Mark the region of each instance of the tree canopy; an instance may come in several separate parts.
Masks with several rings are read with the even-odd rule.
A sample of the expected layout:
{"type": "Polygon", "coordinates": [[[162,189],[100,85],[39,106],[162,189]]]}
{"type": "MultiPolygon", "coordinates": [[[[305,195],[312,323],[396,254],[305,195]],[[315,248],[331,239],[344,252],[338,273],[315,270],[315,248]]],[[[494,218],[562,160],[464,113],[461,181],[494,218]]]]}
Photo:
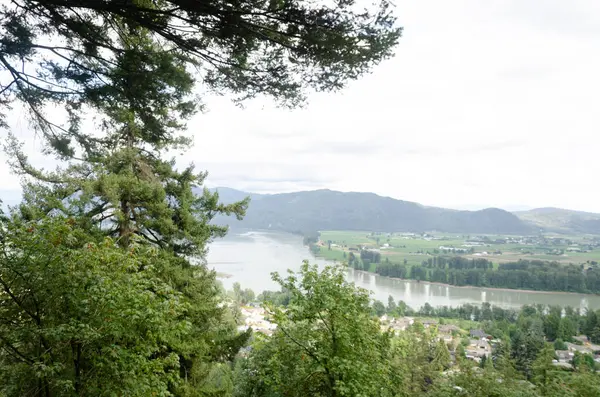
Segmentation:
{"type": "MultiPolygon", "coordinates": [[[[191,139],[185,133],[187,121],[202,108],[202,93],[232,94],[238,102],[260,95],[268,95],[284,106],[302,105],[307,90],[338,90],[390,55],[401,33],[385,0],[366,12],[355,1],[201,1],[137,0],[129,1],[15,0],[0,7],[0,101],[3,127],[9,107],[25,105],[38,132],[45,138],[45,151],[62,161],[54,172],[35,168],[14,137],[6,144],[13,169],[24,178],[24,199],[3,218],[0,227],[0,396],[126,395],[225,396],[232,394],[232,362],[251,335],[251,331],[239,332],[214,274],[203,261],[208,243],[228,230],[211,222],[216,214],[244,216],[249,200],[222,205],[217,194],[202,188],[207,173],[195,171],[193,165],[179,170],[174,159],[165,159],[164,152],[190,147],[191,139]],[[88,114],[95,116],[90,127],[88,114]]],[[[332,310],[329,324],[342,327],[331,336],[321,335],[324,345],[332,342],[336,359],[322,367],[337,374],[352,373],[348,381],[328,376],[325,385],[336,390],[376,390],[376,381],[363,364],[357,371],[345,366],[359,359],[350,346],[357,333],[349,323],[362,324],[364,346],[380,347],[381,339],[364,298],[356,301],[343,286],[340,273],[332,272],[335,287],[321,297],[337,294],[358,316],[339,318],[332,310]]],[[[309,302],[291,291],[299,306],[309,302]]],[[[311,329],[290,327],[295,331],[313,334],[311,329]]],[[[313,278],[316,289],[326,285],[313,278]]],[[[322,312],[316,306],[310,315],[322,312]]]]}
{"type": "MultiPolygon", "coordinates": [[[[389,57],[401,33],[389,2],[385,0],[368,10],[355,1],[310,2],[298,0],[190,1],[170,0],[150,1],[18,0],[2,6],[1,12],[0,63],[10,76],[1,85],[2,100],[5,105],[17,100],[27,105],[39,128],[51,140],[62,145],[74,138],[80,140],[90,133],[80,128],[82,106],[105,109],[107,91],[124,79],[131,84],[151,84],[157,72],[174,64],[189,71],[196,71],[188,83],[199,81],[202,92],[233,93],[239,102],[260,95],[268,95],[287,107],[302,104],[307,88],[326,91],[341,89],[348,80],[356,79],[382,60],[389,57]],[[43,112],[48,103],[62,104],[69,111],[69,124],[60,126],[43,112]],[[153,45],[131,47],[139,35],[148,37],[153,45]],[[152,64],[144,68],[136,68],[133,61],[152,64]],[[124,66],[122,59],[130,60],[124,66]]],[[[144,96],[137,99],[146,107],[149,125],[157,122],[151,111],[153,98],[144,96]]]]}
{"type": "Polygon", "coordinates": [[[386,386],[387,373],[385,357],[391,349],[389,336],[379,332],[379,325],[371,314],[368,292],[346,282],[343,267],[327,267],[321,271],[305,262],[298,274],[290,274],[286,279],[275,273],[273,277],[290,296],[290,301],[285,309],[271,305],[269,309],[277,329],[272,337],[257,345],[250,361],[244,364],[238,395],[258,395],[313,396],[361,396],[382,395],[378,392],[386,386]],[[252,376],[253,382],[244,381],[245,376],[252,376]]]}

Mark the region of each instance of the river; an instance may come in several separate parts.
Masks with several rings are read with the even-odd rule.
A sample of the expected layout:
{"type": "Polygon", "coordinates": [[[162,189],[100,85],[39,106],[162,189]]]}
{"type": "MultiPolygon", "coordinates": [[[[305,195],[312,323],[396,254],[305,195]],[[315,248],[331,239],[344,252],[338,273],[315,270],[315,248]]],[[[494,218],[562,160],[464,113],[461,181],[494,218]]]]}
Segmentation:
{"type": "MultiPolygon", "coordinates": [[[[233,233],[212,243],[207,258],[208,266],[229,277],[219,277],[226,289],[231,289],[233,282],[239,282],[243,288],[252,288],[257,294],[264,290],[279,290],[279,286],[271,280],[271,272],[286,273],[288,268],[297,272],[303,260],[307,259],[321,266],[328,262],[323,259],[314,257],[303,244],[300,236],[277,232],[250,231],[233,233]]],[[[539,303],[549,305],[571,306],[577,308],[591,308],[595,310],[600,308],[600,296],[570,293],[534,292],[492,289],[475,287],[459,287],[387,278],[375,274],[348,269],[348,279],[357,285],[373,292],[373,297],[386,303],[389,295],[393,296],[395,300],[402,300],[417,310],[427,302],[433,306],[456,306],[468,303],[479,304],[486,302],[496,306],[517,308],[523,305],[539,303]]]]}

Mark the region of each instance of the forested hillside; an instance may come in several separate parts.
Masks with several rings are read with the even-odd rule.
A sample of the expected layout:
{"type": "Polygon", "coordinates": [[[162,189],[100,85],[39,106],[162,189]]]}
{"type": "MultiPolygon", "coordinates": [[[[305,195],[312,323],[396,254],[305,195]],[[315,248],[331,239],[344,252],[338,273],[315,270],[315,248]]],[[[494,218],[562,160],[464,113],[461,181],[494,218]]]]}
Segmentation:
{"type": "Polygon", "coordinates": [[[219,195],[227,202],[251,196],[251,202],[245,218],[239,222],[233,219],[217,218],[215,221],[237,227],[281,230],[291,232],[310,232],[318,230],[361,230],[391,232],[403,231],[410,232],[438,231],[445,232],[495,234],[524,234],[532,232],[533,228],[509,212],[499,209],[491,208],[478,211],[461,211],[423,206],[417,203],[399,200],[370,193],[349,193],[326,190],[322,190],[266,195],[249,194],[231,189],[218,188],[219,195]]]}
{"type": "Polygon", "coordinates": [[[600,214],[585,212],[556,208],[540,208],[532,210],[518,212],[514,213],[521,219],[529,223],[542,230],[566,233],[579,233],[600,234],[600,214]]]}

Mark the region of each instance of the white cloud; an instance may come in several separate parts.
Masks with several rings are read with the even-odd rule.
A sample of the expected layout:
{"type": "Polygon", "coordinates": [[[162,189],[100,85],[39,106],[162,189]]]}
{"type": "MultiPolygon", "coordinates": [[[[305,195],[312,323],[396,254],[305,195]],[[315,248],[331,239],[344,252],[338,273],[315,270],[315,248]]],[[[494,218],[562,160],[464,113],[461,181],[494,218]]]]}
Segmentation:
{"type": "Polygon", "coordinates": [[[431,205],[465,208],[495,206],[511,208],[516,205],[529,207],[554,206],[600,212],[595,178],[600,172],[596,148],[600,145],[599,79],[600,61],[600,4],[595,0],[567,2],[559,1],[496,1],[493,6],[476,0],[448,1],[438,0],[412,1],[397,1],[397,13],[405,30],[395,57],[339,94],[314,94],[307,109],[291,111],[278,109],[266,100],[253,101],[243,110],[237,108],[225,98],[207,98],[209,112],[194,118],[188,128],[195,138],[195,148],[179,158],[183,165],[191,161],[209,172],[210,184],[251,190],[271,192],[321,188],[372,192],[431,205]]]}

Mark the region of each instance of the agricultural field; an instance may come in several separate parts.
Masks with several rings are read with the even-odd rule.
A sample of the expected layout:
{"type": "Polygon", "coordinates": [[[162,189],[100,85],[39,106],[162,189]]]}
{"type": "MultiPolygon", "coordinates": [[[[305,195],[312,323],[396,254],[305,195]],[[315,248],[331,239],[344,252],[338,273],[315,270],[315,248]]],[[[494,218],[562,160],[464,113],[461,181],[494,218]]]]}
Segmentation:
{"type": "Polygon", "coordinates": [[[441,255],[458,255],[469,258],[484,258],[496,264],[515,261],[520,259],[554,261],[566,264],[575,264],[600,262],[600,238],[592,236],[570,236],[558,235],[536,236],[468,235],[441,233],[414,234],[410,233],[379,233],[348,231],[320,231],[319,251],[317,255],[331,260],[344,261],[350,252],[358,253],[361,247],[376,250],[381,254],[382,261],[387,259],[393,263],[404,263],[410,265],[419,265],[429,257],[441,255]]]}

